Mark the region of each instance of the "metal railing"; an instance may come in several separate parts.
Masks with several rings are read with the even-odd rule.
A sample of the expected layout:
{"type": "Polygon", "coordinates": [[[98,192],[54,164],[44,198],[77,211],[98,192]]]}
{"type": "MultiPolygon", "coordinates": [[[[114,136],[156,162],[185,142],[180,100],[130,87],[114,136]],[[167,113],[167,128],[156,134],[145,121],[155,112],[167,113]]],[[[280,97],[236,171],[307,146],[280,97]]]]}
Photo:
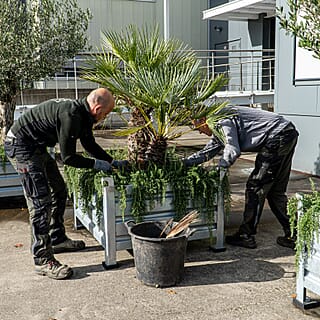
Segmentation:
{"type": "MultiPolygon", "coordinates": [[[[194,50],[197,56],[202,62],[202,67],[204,71],[204,77],[209,78],[214,77],[218,74],[224,73],[229,79],[229,83],[221,90],[226,91],[252,92],[259,91],[274,91],[275,50],[194,50]]],[[[71,59],[63,69],[55,74],[52,78],[40,81],[34,82],[34,89],[54,89],[56,98],[60,98],[60,91],[66,89],[74,90],[74,97],[79,98],[79,89],[94,89],[99,85],[80,78],[81,69],[88,63],[88,59],[92,59],[92,54],[82,53],[71,59]]]]}
{"type": "Polygon", "coordinates": [[[207,78],[213,77],[219,74],[224,73],[229,78],[229,82],[223,90],[236,91],[267,91],[274,90],[275,50],[269,49],[264,50],[201,50],[195,51],[202,62],[202,65],[206,73],[207,78]]]}

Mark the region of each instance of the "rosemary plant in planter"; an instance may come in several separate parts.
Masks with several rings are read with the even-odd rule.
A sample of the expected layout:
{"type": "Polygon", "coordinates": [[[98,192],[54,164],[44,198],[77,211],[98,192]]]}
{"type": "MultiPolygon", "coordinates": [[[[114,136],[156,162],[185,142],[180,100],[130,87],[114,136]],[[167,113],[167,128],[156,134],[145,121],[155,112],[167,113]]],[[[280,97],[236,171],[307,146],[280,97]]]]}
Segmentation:
{"type": "MultiPolygon", "coordinates": [[[[187,212],[187,207],[191,199],[193,207],[205,214],[208,224],[212,224],[214,219],[214,215],[216,208],[216,199],[220,182],[219,171],[213,168],[208,170],[200,166],[196,167],[186,168],[178,158],[173,153],[166,160],[165,165],[158,165],[150,163],[144,170],[132,167],[130,171],[113,171],[111,175],[115,182],[115,187],[120,195],[120,204],[122,219],[124,220],[128,197],[127,189],[130,185],[133,190],[129,193],[132,198],[132,203],[131,214],[136,222],[141,222],[147,211],[153,208],[156,202],[163,203],[166,191],[169,187],[173,193],[173,197],[172,201],[175,214],[175,220],[182,218],[187,212]]],[[[80,198],[84,211],[90,211],[93,202],[95,204],[98,218],[101,218],[102,212],[102,187],[101,178],[108,176],[106,173],[92,169],[82,169],[66,166],[64,169],[65,177],[69,192],[69,195],[73,194],[76,204],[80,198]]],[[[225,176],[222,183],[225,204],[229,207],[230,197],[229,185],[227,176],[225,176]]],[[[112,154],[112,149],[107,153],[112,154]]]]}
{"type": "MultiPolygon", "coordinates": [[[[227,116],[221,111],[227,102],[218,102],[209,98],[229,81],[222,75],[208,78],[205,73],[194,51],[177,39],[161,39],[158,27],[152,28],[145,27],[140,29],[132,24],[120,32],[109,31],[104,33],[101,54],[97,54],[88,63],[81,77],[110,89],[114,95],[131,113],[127,128],[116,134],[128,137],[127,152],[121,159],[128,159],[132,169],[130,173],[120,172],[113,173],[114,186],[121,195],[120,201],[122,213],[126,208],[125,192],[128,184],[132,186],[131,195],[134,202],[131,209],[131,213],[136,221],[140,221],[147,208],[162,200],[167,187],[172,188],[176,218],[186,214],[186,193],[190,192],[195,205],[206,208],[208,218],[212,211],[209,203],[216,195],[219,177],[215,170],[206,172],[201,167],[188,170],[184,168],[179,160],[171,157],[168,151],[168,142],[175,139],[192,130],[188,126],[193,118],[210,117],[215,123],[227,116]]],[[[73,184],[77,189],[83,184],[87,200],[85,206],[90,204],[91,191],[98,186],[101,173],[76,171],[67,168],[69,178],[77,180],[73,184]],[[77,179],[75,175],[86,175],[77,179]],[[89,185],[89,176],[92,181],[89,185]]],[[[96,189],[96,197],[102,196],[101,189],[96,189]]]]}
{"type": "Polygon", "coordinates": [[[298,307],[302,309],[308,309],[320,306],[320,299],[311,298],[307,296],[307,289],[320,296],[320,274],[319,270],[320,250],[320,243],[319,239],[320,227],[320,192],[316,191],[315,184],[310,179],[312,192],[309,194],[297,194],[295,198],[291,198],[288,203],[288,212],[290,216],[291,228],[292,234],[297,234],[296,247],[296,267],[297,271],[296,284],[296,294],[292,302],[298,307]]]}
{"type": "Polygon", "coordinates": [[[4,167],[6,161],[7,161],[4,149],[4,146],[2,145],[0,145],[0,156],[1,166],[4,167]]]}
{"type": "Polygon", "coordinates": [[[79,169],[71,167],[64,167],[65,177],[69,192],[73,193],[76,228],[78,221],[88,229],[99,243],[105,248],[105,266],[111,266],[116,265],[116,250],[131,249],[131,242],[123,223],[129,220],[142,221],[164,221],[172,217],[178,220],[192,209],[197,209],[201,217],[192,225],[197,231],[191,240],[208,238],[214,250],[220,251],[224,249],[224,204],[230,202],[230,193],[227,175],[221,182],[220,173],[214,168],[209,169],[200,166],[189,168],[185,167],[175,154],[171,154],[166,157],[165,164],[158,165],[151,163],[143,169],[133,166],[129,172],[113,171],[111,175],[112,186],[105,187],[105,179],[111,179],[106,174],[95,170],[79,169]]]}
{"type": "Polygon", "coordinates": [[[316,190],[314,183],[310,178],[312,192],[309,194],[304,194],[299,197],[293,197],[289,199],[288,204],[288,213],[290,217],[291,233],[297,236],[295,251],[296,249],[296,266],[298,267],[300,262],[300,258],[302,254],[306,253],[308,258],[312,252],[312,248],[315,241],[319,241],[320,225],[320,192],[316,190]],[[301,210],[303,212],[298,216],[297,211],[301,210]]]}

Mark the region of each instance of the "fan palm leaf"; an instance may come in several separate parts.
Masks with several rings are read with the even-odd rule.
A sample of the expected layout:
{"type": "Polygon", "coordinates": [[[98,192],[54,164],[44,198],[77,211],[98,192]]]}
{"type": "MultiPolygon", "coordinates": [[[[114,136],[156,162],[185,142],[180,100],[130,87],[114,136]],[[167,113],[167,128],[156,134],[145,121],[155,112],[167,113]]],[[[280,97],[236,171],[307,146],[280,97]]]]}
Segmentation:
{"type": "MultiPolygon", "coordinates": [[[[168,140],[174,139],[191,130],[182,130],[180,125],[184,125],[191,119],[215,114],[218,120],[222,115],[219,113],[226,103],[212,103],[209,98],[228,81],[225,77],[219,76],[215,79],[206,79],[201,68],[201,63],[193,51],[180,41],[175,39],[164,40],[160,38],[158,27],[150,29],[146,27],[141,29],[131,25],[120,32],[110,31],[103,33],[103,49],[102,54],[96,55],[90,66],[86,70],[83,78],[107,87],[116,95],[126,102],[128,107],[136,111],[131,122],[134,127],[126,130],[119,134],[135,134],[140,130],[144,130],[144,134],[136,137],[146,137],[149,144],[148,153],[152,155],[153,160],[156,156],[156,148],[159,147],[159,152],[163,152],[168,140]],[[134,120],[137,115],[140,121],[134,120]]],[[[146,142],[142,142],[145,151],[146,142]]]]}

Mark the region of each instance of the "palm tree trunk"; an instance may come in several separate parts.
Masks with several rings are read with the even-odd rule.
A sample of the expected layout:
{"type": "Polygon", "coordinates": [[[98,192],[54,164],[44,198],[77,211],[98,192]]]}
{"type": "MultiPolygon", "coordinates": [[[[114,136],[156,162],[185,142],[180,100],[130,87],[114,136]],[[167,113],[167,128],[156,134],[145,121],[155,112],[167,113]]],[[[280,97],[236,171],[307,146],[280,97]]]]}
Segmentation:
{"type": "Polygon", "coordinates": [[[154,139],[150,141],[146,154],[146,160],[155,163],[162,165],[166,162],[165,161],[166,151],[168,146],[167,139],[161,136],[159,136],[154,139]]]}
{"type": "MultiPolygon", "coordinates": [[[[129,135],[128,140],[128,158],[130,162],[140,163],[144,163],[146,160],[146,154],[150,140],[151,140],[149,131],[147,129],[143,129],[133,134],[129,135]]],[[[133,108],[131,113],[131,117],[129,123],[129,127],[143,126],[146,123],[144,118],[140,112],[137,108],[133,108]]]]}

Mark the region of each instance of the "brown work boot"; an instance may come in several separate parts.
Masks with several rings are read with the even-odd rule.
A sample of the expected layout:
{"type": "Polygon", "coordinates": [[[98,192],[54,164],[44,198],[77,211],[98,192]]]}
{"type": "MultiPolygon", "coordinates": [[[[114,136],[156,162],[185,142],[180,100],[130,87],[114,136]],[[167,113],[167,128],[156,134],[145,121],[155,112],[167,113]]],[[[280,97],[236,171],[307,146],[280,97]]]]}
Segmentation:
{"type": "Polygon", "coordinates": [[[70,277],[72,276],[73,272],[72,268],[67,266],[68,265],[63,265],[56,260],[54,259],[49,261],[44,264],[35,266],[35,272],[40,275],[47,276],[50,278],[58,280],[71,278],[70,277]]]}
{"type": "Polygon", "coordinates": [[[72,240],[68,238],[64,241],[56,245],[52,245],[53,251],[55,253],[67,252],[71,252],[81,250],[85,248],[85,242],[81,240],[72,240]]]}

